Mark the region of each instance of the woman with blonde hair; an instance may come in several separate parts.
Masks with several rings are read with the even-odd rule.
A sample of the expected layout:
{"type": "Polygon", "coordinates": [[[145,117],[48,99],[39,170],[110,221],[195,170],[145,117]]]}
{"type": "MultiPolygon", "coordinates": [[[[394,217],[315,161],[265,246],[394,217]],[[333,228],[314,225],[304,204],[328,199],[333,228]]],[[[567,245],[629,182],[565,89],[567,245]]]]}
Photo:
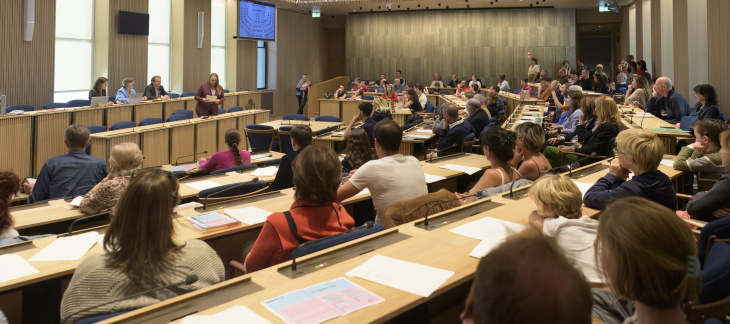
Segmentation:
{"type": "Polygon", "coordinates": [[[197,102],[195,109],[196,112],[199,117],[208,116],[214,116],[218,114],[219,110],[219,105],[225,101],[223,88],[219,85],[219,78],[217,73],[211,73],[207,82],[201,84],[197,90],[194,98],[197,102]],[[207,96],[215,96],[216,100],[209,101],[207,96]]]}
{"type": "MultiPolygon", "coordinates": [[[[610,140],[618,135],[621,118],[619,110],[614,100],[611,97],[603,96],[595,100],[596,108],[596,122],[592,129],[586,129],[585,119],[579,122],[575,132],[576,136],[584,139],[582,146],[568,145],[562,145],[558,146],[559,152],[575,152],[587,155],[607,156],[610,149],[609,144],[610,140]]],[[[572,154],[565,155],[565,163],[571,163],[577,160],[579,156],[572,154]]],[[[556,161],[549,158],[553,167],[560,165],[560,158],[558,155],[556,161]]],[[[587,164],[595,162],[598,159],[587,159],[582,164],[587,164]]]]}
{"type": "Polygon", "coordinates": [[[137,145],[133,143],[124,143],[113,146],[108,163],[110,171],[106,178],[91,189],[84,197],[79,207],[82,212],[89,214],[95,214],[110,209],[115,206],[127,186],[129,182],[132,171],[141,167],[144,158],[141,151],[137,145]]]}
{"type": "Polygon", "coordinates": [[[236,129],[229,129],[225,132],[224,141],[230,150],[215,153],[209,159],[201,158],[199,165],[200,172],[204,174],[208,174],[213,171],[229,168],[234,166],[249,165],[251,161],[251,155],[249,151],[241,150],[238,147],[242,139],[241,133],[236,129]]]}
{"type": "Polygon", "coordinates": [[[392,119],[392,115],[390,106],[390,102],[382,97],[375,97],[373,101],[373,112],[371,116],[376,122],[378,122],[384,119],[392,119]]]}
{"type": "Polygon", "coordinates": [[[524,178],[533,181],[539,178],[542,172],[537,172],[543,168],[547,168],[543,171],[551,170],[550,162],[547,159],[541,152],[545,136],[541,126],[534,123],[522,123],[515,128],[516,138],[516,146],[514,156],[510,164],[516,166],[519,174],[524,175],[524,178]]]}
{"type": "Polygon", "coordinates": [[[391,84],[386,84],[384,93],[380,97],[391,101],[396,102],[398,101],[398,97],[396,93],[393,90],[393,88],[391,84]]]}
{"type": "Polygon", "coordinates": [[[103,240],[104,254],[93,254],[83,259],[76,269],[62,300],[61,309],[62,323],[71,323],[88,316],[135,309],[149,305],[224,281],[224,267],[216,252],[204,242],[196,239],[181,241],[176,240],[173,210],[180,201],[179,184],[175,176],[170,172],[153,169],[135,171],[114,212],[103,240]],[[152,293],[141,294],[133,298],[98,306],[103,303],[140,293],[150,289],[175,283],[189,276],[197,276],[197,281],[182,284],[152,293]]]}
{"type": "Polygon", "coordinates": [[[642,107],[651,97],[652,92],[649,83],[645,77],[641,75],[635,75],[631,83],[628,88],[626,95],[626,99],[623,105],[631,105],[633,106],[637,104],[642,107]]]}
{"type": "Polygon", "coordinates": [[[697,245],[689,227],[670,210],[655,202],[639,197],[629,197],[617,201],[607,207],[601,214],[595,243],[596,257],[611,290],[594,289],[592,318],[609,323],[682,323],[686,323],[686,315],[683,310],[691,303],[697,302],[702,286],[700,275],[700,264],[697,254],[697,245]]]}
{"type": "MultiPolygon", "coordinates": [[[[123,79],[122,84],[123,82],[123,87],[118,90],[116,96],[116,103],[128,103],[131,94],[136,94],[136,91],[134,89],[134,78],[128,77],[123,79]]],[[[142,100],[147,100],[147,97],[142,97],[142,100]]]]}

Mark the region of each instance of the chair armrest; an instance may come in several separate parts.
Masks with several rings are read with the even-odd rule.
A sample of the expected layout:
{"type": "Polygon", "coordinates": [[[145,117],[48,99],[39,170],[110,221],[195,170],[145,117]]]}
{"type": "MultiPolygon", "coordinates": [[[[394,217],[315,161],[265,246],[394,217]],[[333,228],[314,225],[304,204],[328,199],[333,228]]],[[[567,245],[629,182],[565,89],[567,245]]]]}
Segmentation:
{"type": "Polygon", "coordinates": [[[232,278],[238,276],[239,270],[241,275],[246,273],[245,268],[243,264],[235,260],[231,260],[229,263],[230,266],[233,267],[233,273],[229,274],[229,278],[232,278]]]}
{"type": "Polygon", "coordinates": [[[706,224],[707,226],[707,222],[702,221],[694,219],[682,218],[680,219],[684,221],[684,222],[690,225],[696,226],[700,228],[703,228],[706,224]]]}
{"type": "Polygon", "coordinates": [[[684,194],[680,193],[676,193],[676,197],[679,198],[688,200],[693,198],[693,196],[691,195],[684,194]]]}

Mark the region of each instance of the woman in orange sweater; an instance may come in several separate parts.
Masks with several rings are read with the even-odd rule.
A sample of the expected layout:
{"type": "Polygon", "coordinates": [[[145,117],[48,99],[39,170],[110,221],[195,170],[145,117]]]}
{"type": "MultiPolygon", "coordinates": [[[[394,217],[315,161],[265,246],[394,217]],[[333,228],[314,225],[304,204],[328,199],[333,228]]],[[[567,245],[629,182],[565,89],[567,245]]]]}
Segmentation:
{"type": "Polygon", "coordinates": [[[305,242],[336,234],[351,229],[354,225],[354,221],[341,204],[335,202],[342,174],[342,166],[335,152],[330,148],[322,146],[308,146],[297,157],[293,164],[295,195],[295,200],[288,211],[274,213],[268,217],[244,264],[247,272],[257,271],[289,260],[291,252],[305,242]],[[295,225],[290,227],[290,222],[295,225]]]}

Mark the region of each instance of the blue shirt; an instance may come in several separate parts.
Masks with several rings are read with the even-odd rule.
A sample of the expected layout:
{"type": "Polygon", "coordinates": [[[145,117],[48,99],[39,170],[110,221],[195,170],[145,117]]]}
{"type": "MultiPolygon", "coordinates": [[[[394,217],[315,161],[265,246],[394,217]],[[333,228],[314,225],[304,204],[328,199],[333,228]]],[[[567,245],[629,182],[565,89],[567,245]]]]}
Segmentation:
{"type": "Polygon", "coordinates": [[[84,150],[78,149],[71,149],[67,154],[54,157],[47,160],[42,168],[29,198],[31,202],[41,201],[51,199],[69,197],[73,195],[84,195],[95,185],[103,180],[107,175],[105,160],[97,157],[90,156],[85,154],[84,150]],[[74,193],[75,188],[86,187],[78,190],[74,193]]]}
{"type": "MultiPolygon", "coordinates": [[[[128,103],[129,99],[129,97],[128,95],[125,87],[122,87],[117,91],[116,100],[121,102],[124,103],[128,103]]],[[[136,92],[134,89],[130,89],[130,93],[132,94],[136,94],[136,92]]]]}

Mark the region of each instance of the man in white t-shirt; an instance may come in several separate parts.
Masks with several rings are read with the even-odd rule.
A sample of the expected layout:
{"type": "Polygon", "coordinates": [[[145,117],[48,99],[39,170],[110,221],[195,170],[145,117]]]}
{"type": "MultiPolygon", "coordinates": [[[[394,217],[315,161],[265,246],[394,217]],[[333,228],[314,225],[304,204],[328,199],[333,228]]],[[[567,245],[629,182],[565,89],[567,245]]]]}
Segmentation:
{"type": "Polygon", "coordinates": [[[533,182],[528,195],[537,205],[537,209],[529,215],[529,224],[539,229],[547,236],[554,237],[567,256],[572,259],[576,268],[582,271],[588,281],[594,283],[602,283],[602,276],[596,265],[594,245],[599,222],[585,215],[582,209],[582,193],[574,182],[564,175],[545,175],[533,182]]]}
{"type": "Polygon", "coordinates": [[[427,194],[428,192],[425,176],[419,161],[414,156],[405,156],[399,153],[402,137],[402,130],[393,120],[383,120],[376,125],[373,131],[375,149],[379,159],[368,162],[354,172],[349,180],[339,188],[336,201],[340,202],[357,194],[365,189],[369,189],[377,216],[374,222],[381,223],[381,217],[384,217],[386,208],[390,203],[413,198],[427,194]]]}
{"type": "Polygon", "coordinates": [[[424,86],[417,84],[415,87],[415,89],[417,93],[419,96],[419,101],[421,105],[421,107],[425,109],[425,107],[428,101],[428,99],[424,91],[424,86]]]}

